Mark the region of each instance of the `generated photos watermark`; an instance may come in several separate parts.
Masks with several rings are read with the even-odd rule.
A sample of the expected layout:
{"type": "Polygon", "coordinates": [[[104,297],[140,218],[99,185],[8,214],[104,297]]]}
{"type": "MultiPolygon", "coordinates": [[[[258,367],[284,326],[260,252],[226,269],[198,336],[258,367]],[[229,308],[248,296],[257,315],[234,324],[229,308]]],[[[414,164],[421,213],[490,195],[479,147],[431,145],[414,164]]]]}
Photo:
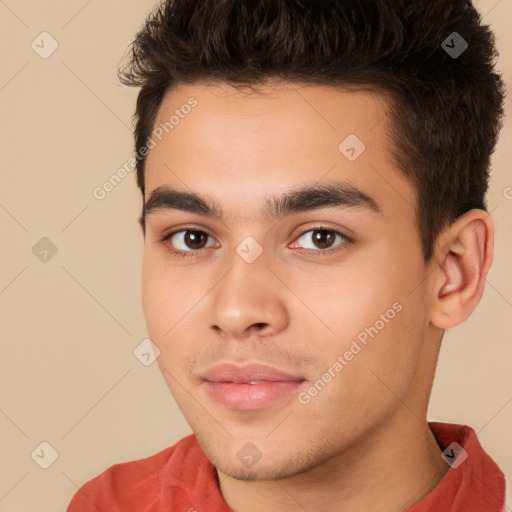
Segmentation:
{"type": "Polygon", "coordinates": [[[94,198],[101,201],[120,184],[123,179],[131,173],[136,168],[136,164],[144,159],[148,154],[150,150],[157,146],[165,134],[169,134],[198,104],[198,100],[191,96],[179,109],[175,109],[175,113],[165,122],[158,125],[147,138],[146,143],[113,174],[100,186],[95,187],[92,192],[94,198]]]}
{"type": "Polygon", "coordinates": [[[344,352],[343,355],[338,355],[336,361],[323,373],[321,377],[314,382],[314,384],[305,391],[300,392],[297,397],[300,404],[306,405],[326,387],[354,358],[357,355],[368,345],[369,338],[373,339],[384,329],[386,325],[390,323],[403,308],[399,302],[395,302],[392,306],[379,316],[379,319],[375,321],[373,325],[364,329],[353,339],[349,349],[344,352]]]}

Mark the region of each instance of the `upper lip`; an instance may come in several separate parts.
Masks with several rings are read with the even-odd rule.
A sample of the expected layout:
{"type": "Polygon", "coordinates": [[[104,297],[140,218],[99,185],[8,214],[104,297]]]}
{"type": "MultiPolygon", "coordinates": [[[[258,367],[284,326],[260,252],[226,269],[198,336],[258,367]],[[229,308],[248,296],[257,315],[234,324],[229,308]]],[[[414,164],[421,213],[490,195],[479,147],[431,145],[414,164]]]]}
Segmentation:
{"type": "Polygon", "coordinates": [[[212,366],[201,378],[210,382],[223,382],[242,383],[254,381],[270,381],[274,382],[281,381],[301,381],[305,380],[304,378],[287,372],[269,365],[258,363],[254,363],[239,365],[232,363],[223,363],[212,366]]]}

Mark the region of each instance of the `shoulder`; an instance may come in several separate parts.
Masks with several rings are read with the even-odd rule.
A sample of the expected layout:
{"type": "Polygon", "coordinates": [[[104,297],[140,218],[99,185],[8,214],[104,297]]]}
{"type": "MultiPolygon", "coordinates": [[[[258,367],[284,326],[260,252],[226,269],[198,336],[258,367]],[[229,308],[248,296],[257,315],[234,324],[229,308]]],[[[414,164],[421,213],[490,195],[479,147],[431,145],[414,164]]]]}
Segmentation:
{"type": "Polygon", "coordinates": [[[146,506],[158,500],[162,487],[161,482],[165,479],[165,487],[181,489],[187,484],[183,476],[193,471],[197,471],[198,467],[209,463],[194,435],[189,435],[171,446],[151,456],[137,460],[115,464],[110,467],[78,489],[67,508],[67,512],[97,512],[98,508],[104,507],[111,512],[125,510],[124,505],[130,505],[130,509],[135,506],[146,506]]]}

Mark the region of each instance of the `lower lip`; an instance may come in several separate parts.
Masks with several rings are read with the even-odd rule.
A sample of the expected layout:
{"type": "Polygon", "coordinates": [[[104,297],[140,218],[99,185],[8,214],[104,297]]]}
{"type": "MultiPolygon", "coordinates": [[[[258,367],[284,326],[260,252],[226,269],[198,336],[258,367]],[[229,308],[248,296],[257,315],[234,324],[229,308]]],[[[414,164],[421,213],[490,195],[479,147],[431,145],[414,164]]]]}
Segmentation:
{"type": "Polygon", "coordinates": [[[211,397],[225,406],[233,409],[248,410],[255,410],[263,408],[278,400],[293,395],[304,381],[266,381],[259,384],[234,383],[222,382],[214,382],[206,381],[207,390],[211,397]]]}

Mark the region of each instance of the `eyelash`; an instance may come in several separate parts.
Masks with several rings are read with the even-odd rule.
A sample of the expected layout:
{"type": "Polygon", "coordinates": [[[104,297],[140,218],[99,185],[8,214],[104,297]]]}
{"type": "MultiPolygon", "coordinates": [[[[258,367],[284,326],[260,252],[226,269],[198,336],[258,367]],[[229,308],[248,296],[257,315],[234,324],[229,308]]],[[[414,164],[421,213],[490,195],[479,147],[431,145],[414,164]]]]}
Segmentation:
{"type": "MultiPolygon", "coordinates": [[[[338,235],[342,238],[342,242],[333,248],[325,249],[302,249],[301,252],[305,252],[309,256],[317,257],[322,256],[343,250],[346,246],[354,243],[354,241],[344,233],[338,230],[324,226],[319,226],[305,230],[296,237],[296,240],[300,239],[304,234],[314,231],[326,231],[338,235]]],[[[193,231],[204,234],[210,237],[207,232],[191,227],[186,227],[164,235],[160,240],[169,252],[175,256],[184,258],[196,256],[199,251],[200,253],[203,249],[184,251],[174,249],[167,244],[167,241],[174,235],[181,232],[193,231]]]]}

